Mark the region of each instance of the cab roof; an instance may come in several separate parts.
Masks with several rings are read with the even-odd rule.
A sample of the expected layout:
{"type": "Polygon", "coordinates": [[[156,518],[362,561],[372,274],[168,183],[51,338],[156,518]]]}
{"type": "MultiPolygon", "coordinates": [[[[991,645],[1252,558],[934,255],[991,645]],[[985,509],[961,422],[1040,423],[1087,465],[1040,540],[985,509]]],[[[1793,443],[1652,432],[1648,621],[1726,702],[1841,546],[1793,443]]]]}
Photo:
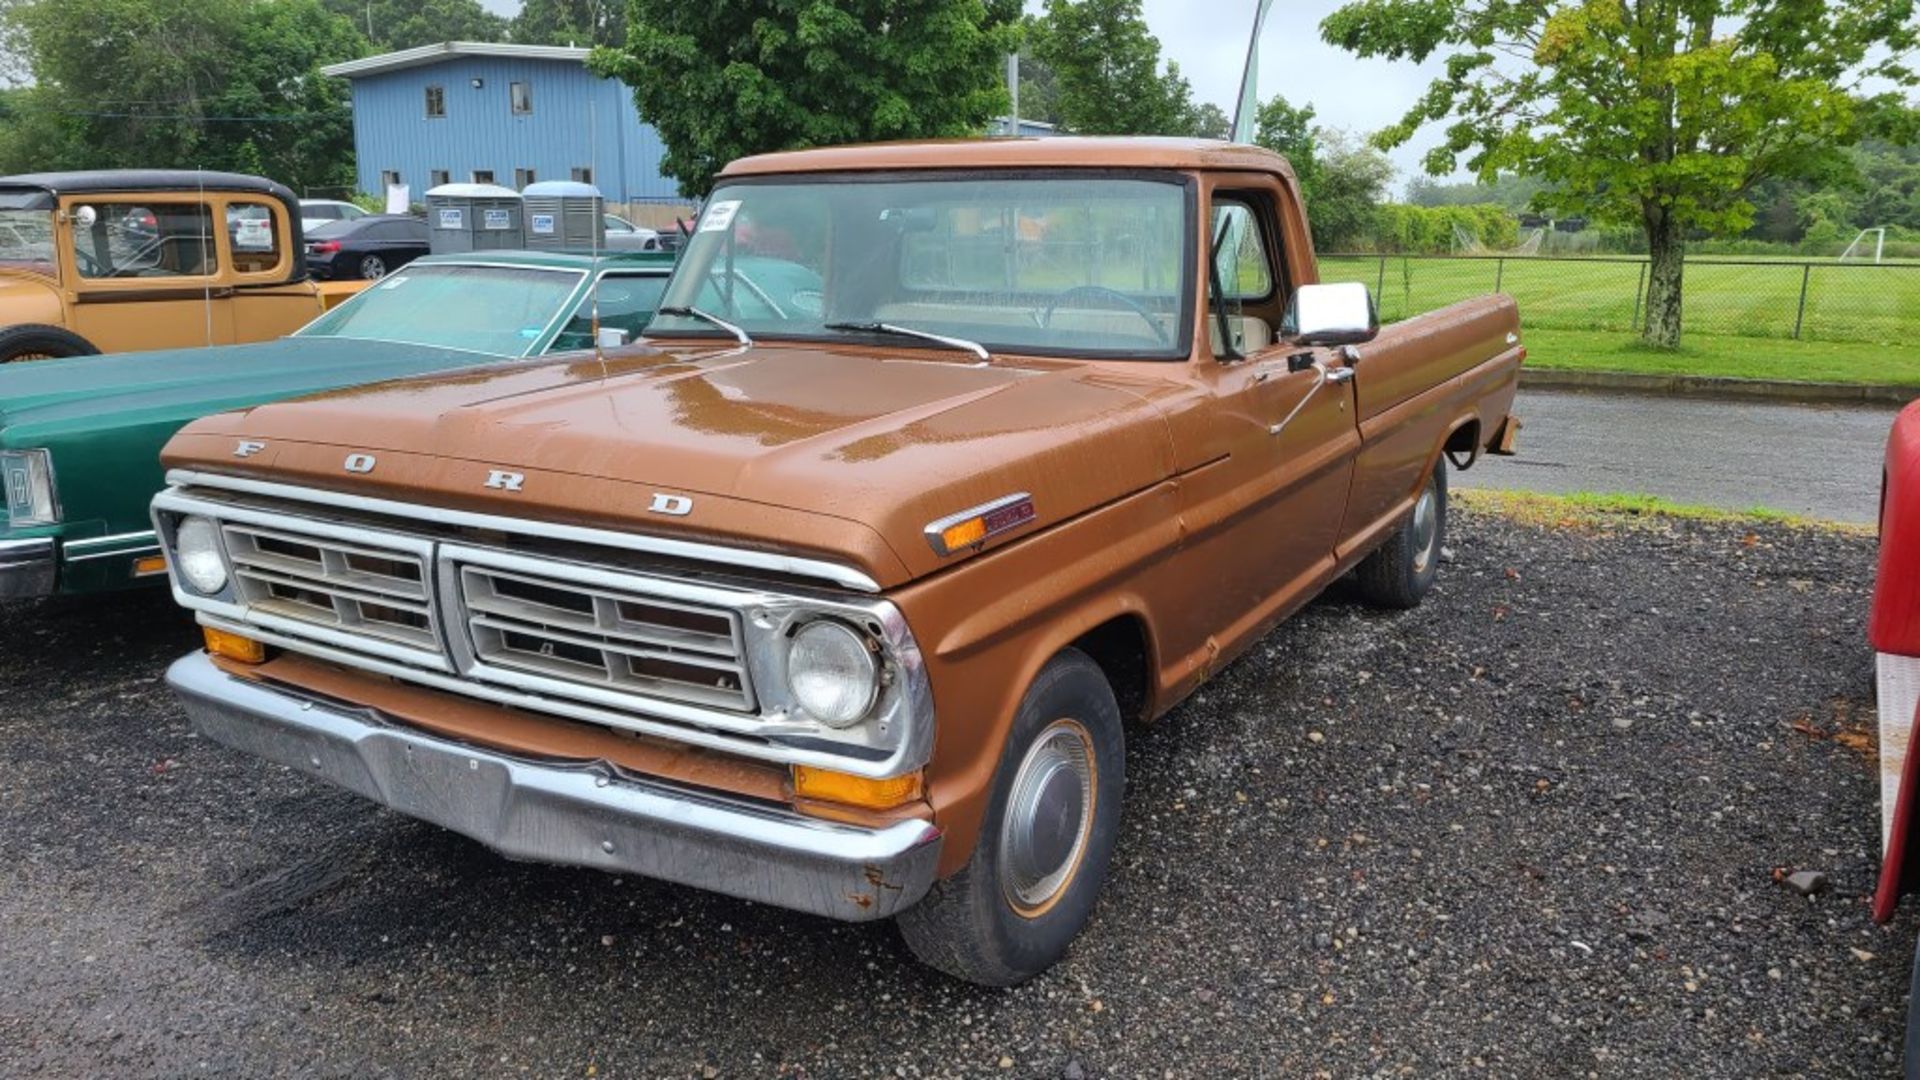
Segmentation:
{"type": "Polygon", "coordinates": [[[52,204],[52,197],[64,194],[82,194],[127,192],[194,191],[198,190],[260,194],[274,198],[291,207],[297,205],[297,198],[285,186],[258,176],[221,172],[186,170],[130,169],[32,173],[0,177],[0,192],[42,192],[48,196],[48,209],[52,204]]]}
{"type": "Polygon", "coordinates": [[[719,175],[727,177],[810,172],[880,171],[928,169],[1037,168],[1232,170],[1276,173],[1292,180],[1294,173],[1284,156],[1260,147],[1214,140],[1158,137],[1061,137],[1049,137],[899,142],[810,149],[750,156],[729,164],[719,175]]]}

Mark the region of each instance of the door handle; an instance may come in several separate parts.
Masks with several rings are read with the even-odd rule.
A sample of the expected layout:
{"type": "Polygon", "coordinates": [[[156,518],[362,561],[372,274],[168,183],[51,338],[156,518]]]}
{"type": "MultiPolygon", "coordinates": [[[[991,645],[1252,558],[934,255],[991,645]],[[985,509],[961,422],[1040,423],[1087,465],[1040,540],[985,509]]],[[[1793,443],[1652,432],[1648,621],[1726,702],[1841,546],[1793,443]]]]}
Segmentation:
{"type": "Polygon", "coordinates": [[[1326,382],[1338,384],[1350,382],[1355,378],[1355,370],[1351,367],[1342,367],[1326,370],[1326,382]]]}

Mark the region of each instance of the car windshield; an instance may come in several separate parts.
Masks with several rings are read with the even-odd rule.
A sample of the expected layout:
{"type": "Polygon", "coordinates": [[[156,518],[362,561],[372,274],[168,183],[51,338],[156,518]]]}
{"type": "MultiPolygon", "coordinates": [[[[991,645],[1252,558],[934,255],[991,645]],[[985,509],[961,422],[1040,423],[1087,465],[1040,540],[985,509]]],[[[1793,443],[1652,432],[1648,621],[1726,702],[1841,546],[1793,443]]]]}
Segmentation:
{"type": "Polygon", "coordinates": [[[583,278],[583,272],[545,268],[416,263],[390,275],[297,332],[296,336],[389,341],[473,351],[506,357],[524,356],[541,340],[583,278]]]}
{"type": "Polygon", "coordinates": [[[43,210],[0,210],[0,269],[25,270],[49,276],[55,275],[55,252],[52,212],[43,210]]]}
{"type": "MultiPolygon", "coordinates": [[[[725,185],[712,194],[661,301],[662,308],[693,307],[736,324],[754,337],[844,340],[864,333],[852,324],[884,324],[974,341],[993,349],[1041,354],[1138,358],[1184,356],[1192,274],[1186,189],[1178,179],[1125,179],[1071,174],[995,179],[972,173],[912,179],[833,176],[725,185]]],[[[716,336],[723,332],[695,316],[661,314],[648,328],[653,336],[716,336]]],[[[888,347],[944,350],[939,342],[888,334],[888,347]]]]}

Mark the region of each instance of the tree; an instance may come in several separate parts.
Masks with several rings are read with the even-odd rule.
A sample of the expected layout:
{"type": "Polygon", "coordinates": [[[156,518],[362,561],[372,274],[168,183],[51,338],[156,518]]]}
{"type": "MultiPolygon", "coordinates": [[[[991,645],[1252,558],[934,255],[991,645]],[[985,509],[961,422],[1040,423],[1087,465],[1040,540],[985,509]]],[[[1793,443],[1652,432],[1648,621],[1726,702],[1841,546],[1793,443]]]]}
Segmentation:
{"type": "Polygon", "coordinates": [[[1022,118],[1060,126],[1064,123],[1059,111],[1057,78],[1051,68],[1033,53],[1029,44],[1019,52],[1019,108],[1022,118]]]}
{"type": "Polygon", "coordinates": [[[1057,82],[1057,109],[1065,126],[1079,134],[1185,134],[1196,122],[1189,85],[1175,64],[1160,72],[1160,42],[1148,31],[1141,9],[1141,0],[1047,0],[1044,14],[1027,22],[1032,51],[1052,72],[1057,82]]]}
{"type": "Polygon", "coordinates": [[[705,195],[717,170],[735,157],[767,151],[873,140],[977,136],[1009,106],[1003,79],[1005,56],[1019,45],[1019,0],[917,0],[909,18],[890,0],[813,0],[802,7],[783,0],[722,0],[698,5],[675,0],[629,0],[627,41],[623,49],[597,49],[589,62],[594,72],[626,81],[642,118],[657,129],[666,147],[661,167],[689,197],[705,195]]]}
{"type": "Polygon", "coordinates": [[[1322,127],[1315,131],[1316,158],[1313,171],[1314,185],[1307,195],[1308,213],[1317,250],[1326,251],[1356,250],[1373,233],[1379,207],[1395,172],[1391,163],[1380,151],[1363,139],[1355,138],[1340,130],[1322,127]]]}
{"type": "Polygon", "coordinates": [[[1916,78],[1902,60],[1916,42],[1913,0],[1597,0],[1553,4],[1492,0],[1352,0],[1321,23],[1324,39],[1361,56],[1423,61],[1445,50],[1445,71],[1397,124],[1378,136],[1383,147],[1404,143],[1421,125],[1451,119],[1444,143],[1428,154],[1424,165],[1437,176],[1454,170],[1462,154],[1483,179],[1509,170],[1545,180],[1543,207],[1638,225],[1645,231],[1650,255],[1643,334],[1647,343],[1671,349],[1680,343],[1685,238],[1691,233],[1732,234],[1747,228],[1755,212],[1748,195],[1766,177],[1830,178],[1845,172],[1844,147],[1858,140],[1894,101],[1892,94],[1858,100],[1847,91],[1867,78],[1910,87],[1916,78]]]}
{"type": "Polygon", "coordinates": [[[350,21],[370,42],[374,51],[396,51],[444,41],[460,40],[494,42],[507,40],[508,20],[487,10],[476,0],[322,0],[328,10],[350,21]]]}
{"type": "Polygon", "coordinates": [[[1210,102],[1203,102],[1190,106],[1183,133],[1193,137],[1224,140],[1231,138],[1231,120],[1219,106],[1210,102]]]}
{"type": "Polygon", "coordinates": [[[511,20],[509,33],[513,41],[521,43],[620,47],[625,41],[625,15],[622,0],[524,0],[518,14],[511,20]]]}
{"type": "MultiPolygon", "coordinates": [[[[1316,185],[1318,152],[1312,121],[1316,112],[1311,104],[1295,108],[1282,96],[1276,95],[1260,106],[1255,118],[1254,143],[1288,157],[1305,197],[1311,199],[1316,185]]],[[[1309,210],[1316,217],[1318,208],[1309,202],[1309,210]]]]}
{"type": "Polygon", "coordinates": [[[0,105],[0,168],[6,171],[137,166],[224,169],[262,173],[296,186],[349,184],[352,173],[352,131],[345,86],[318,73],[319,66],[364,55],[368,44],[352,27],[312,0],[21,0],[5,7],[0,19],[10,49],[24,64],[33,85],[13,92],[0,105]]]}

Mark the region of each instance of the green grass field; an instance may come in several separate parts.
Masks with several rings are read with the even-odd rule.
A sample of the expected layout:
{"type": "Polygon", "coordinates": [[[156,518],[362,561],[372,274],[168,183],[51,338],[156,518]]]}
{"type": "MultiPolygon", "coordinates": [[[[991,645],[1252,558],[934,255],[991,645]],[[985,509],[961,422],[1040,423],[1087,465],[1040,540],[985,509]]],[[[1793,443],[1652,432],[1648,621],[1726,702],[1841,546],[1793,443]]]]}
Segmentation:
{"type": "Polygon", "coordinates": [[[1627,259],[1553,260],[1521,257],[1462,259],[1386,257],[1384,272],[1378,256],[1332,256],[1320,260],[1323,281],[1361,281],[1378,291],[1382,320],[1396,320],[1496,289],[1513,295],[1520,305],[1530,364],[1547,367],[1818,381],[1920,383],[1920,264],[1815,263],[1755,260],[1726,263],[1704,258],[1687,261],[1684,291],[1684,347],[1678,354],[1636,347],[1636,301],[1642,282],[1642,262],[1627,259]],[[1803,273],[1808,287],[1804,318],[1798,315],[1803,273]],[[1801,337],[1793,337],[1798,316],[1801,337]]]}

